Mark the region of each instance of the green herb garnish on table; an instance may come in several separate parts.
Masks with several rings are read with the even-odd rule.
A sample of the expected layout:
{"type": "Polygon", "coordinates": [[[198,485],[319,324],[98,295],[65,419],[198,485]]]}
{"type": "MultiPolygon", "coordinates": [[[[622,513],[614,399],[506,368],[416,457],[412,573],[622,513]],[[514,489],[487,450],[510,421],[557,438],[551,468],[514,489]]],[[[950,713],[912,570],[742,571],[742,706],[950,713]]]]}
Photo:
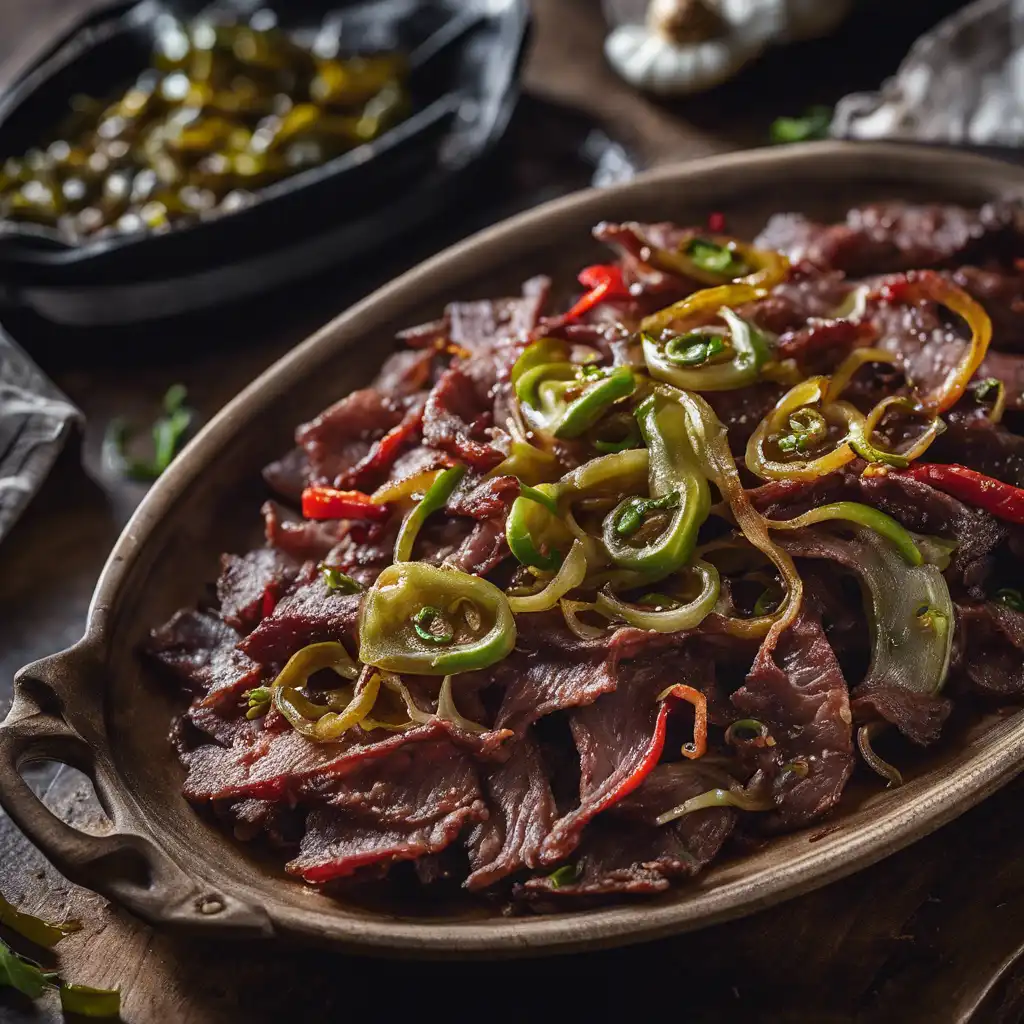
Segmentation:
{"type": "Polygon", "coordinates": [[[170,386],[163,399],[164,414],[152,424],[153,457],[149,460],[131,457],[128,453],[128,447],[136,433],[136,428],[121,418],[113,419],[108,426],[104,442],[104,461],[118,474],[130,479],[145,481],[155,480],[165,471],[182,446],[194,419],[194,411],[185,405],[187,390],[181,383],[170,386]]]}
{"type": "Polygon", "coordinates": [[[823,105],[817,105],[809,108],[802,117],[780,117],[773,122],[770,129],[771,141],[776,144],[782,144],[824,139],[828,138],[833,113],[831,108],[823,105]]]}

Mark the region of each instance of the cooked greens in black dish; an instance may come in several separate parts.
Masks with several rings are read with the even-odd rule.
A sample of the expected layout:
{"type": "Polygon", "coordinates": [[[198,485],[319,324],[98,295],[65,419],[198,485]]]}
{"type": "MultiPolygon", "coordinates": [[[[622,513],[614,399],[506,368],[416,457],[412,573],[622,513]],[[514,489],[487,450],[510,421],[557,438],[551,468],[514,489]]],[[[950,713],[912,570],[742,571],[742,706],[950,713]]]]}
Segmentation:
{"type": "Polygon", "coordinates": [[[145,230],[160,231],[212,212],[233,210],[251,201],[255,190],[325,162],[377,137],[411,112],[405,56],[393,52],[339,57],[339,35],[325,27],[307,46],[274,25],[269,10],[266,23],[227,23],[203,16],[186,23],[165,12],[156,18],[151,66],[114,97],[71,96],[68,116],[43,143],[0,164],[0,217],[56,228],[70,241],[145,230]]]}
{"type": "Polygon", "coordinates": [[[423,885],[454,879],[471,891],[538,908],[586,897],[658,893],[750,839],[807,826],[836,809],[855,771],[871,786],[900,785],[913,747],[937,743],[951,714],[1024,695],[1024,608],[1020,526],[1024,521],[1024,211],[1010,203],[971,209],[887,203],[853,209],[836,225],[779,214],[752,244],[728,236],[720,214],[705,227],[602,223],[595,232],[617,258],[579,273],[585,291],[566,313],[550,313],[548,279],[531,279],[517,298],[450,304],[439,321],[409,330],[373,385],[353,392],[296,431],[297,449],[266,469],[265,547],[224,558],[214,603],[182,611],[152,634],[148,649],[192,695],[176,735],[187,772],[186,798],[217,813],[241,840],[262,837],[288,852],[288,872],[308,882],[364,885],[413,872],[423,885]]]}

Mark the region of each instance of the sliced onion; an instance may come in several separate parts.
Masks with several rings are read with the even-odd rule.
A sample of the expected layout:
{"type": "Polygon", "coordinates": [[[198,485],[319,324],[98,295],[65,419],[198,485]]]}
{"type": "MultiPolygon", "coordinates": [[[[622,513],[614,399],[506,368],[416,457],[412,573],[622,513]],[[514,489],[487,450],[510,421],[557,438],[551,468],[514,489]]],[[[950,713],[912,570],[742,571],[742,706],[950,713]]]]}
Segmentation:
{"type": "Polygon", "coordinates": [[[893,765],[881,758],[873,748],[872,743],[873,737],[886,729],[888,723],[878,722],[871,722],[860,727],[857,732],[857,746],[865,763],[873,770],[890,784],[898,787],[903,784],[903,777],[899,770],[893,765]]]}
{"type": "Polygon", "coordinates": [[[571,632],[581,640],[591,640],[604,636],[607,631],[603,628],[593,626],[583,621],[580,617],[580,611],[596,611],[596,604],[591,602],[575,601],[564,598],[559,601],[559,604],[567,625],[571,632]]]}
{"type": "Polygon", "coordinates": [[[999,424],[1002,420],[1005,411],[1007,399],[1007,391],[1005,383],[1001,380],[996,378],[990,378],[979,383],[975,390],[975,400],[984,407],[985,401],[980,395],[980,387],[994,386],[996,390],[996,398],[986,414],[988,419],[994,424],[999,424]]]}
{"type": "Polygon", "coordinates": [[[956,541],[936,536],[912,534],[915,543],[923,557],[924,561],[934,565],[942,572],[949,568],[952,555],[960,544],[956,541]]]}
{"type": "Polygon", "coordinates": [[[700,579],[701,591],[694,599],[676,608],[661,610],[650,609],[622,601],[607,587],[601,590],[596,599],[595,608],[599,613],[611,619],[618,619],[637,628],[666,633],[679,632],[694,629],[713,611],[720,592],[720,577],[717,569],[710,563],[697,559],[690,566],[700,579]]]}
{"type": "Polygon", "coordinates": [[[808,532],[814,541],[808,545],[794,538],[793,543],[799,555],[837,561],[861,578],[868,604],[868,615],[873,638],[871,660],[866,679],[914,692],[934,695],[941,691],[948,673],[954,629],[954,609],[945,580],[937,566],[927,563],[910,567],[893,545],[873,530],[856,526],[854,538],[846,539],[811,528],[808,532]]]}
{"type": "Polygon", "coordinates": [[[693,812],[709,808],[734,807],[745,811],[760,812],[772,810],[775,805],[770,796],[753,796],[737,785],[728,789],[717,788],[705,792],[689,799],[683,803],[658,816],[655,824],[662,826],[693,812]]]}
{"type": "Polygon", "coordinates": [[[461,730],[476,734],[481,734],[487,732],[487,727],[466,718],[459,713],[454,703],[452,692],[452,675],[444,676],[439,693],[436,717],[441,720],[451,723],[461,730]]]}
{"type": "MultiPolygon", "coordinates": [[[[861,438],[870,448],[875,448],[872,439],[886,413],[892,408],[901,408],[913,414],[921,415],[923,411],[910,399],[903,396],[890,395],[879,401],[871,411],[860,428],[861,438]]],[[[937,437],[945,431],[946,427],[944,422],[937,414],[929,415],[927,426],[909,447],[897,453],[883,453],[882,458],[874,461],[893,461],[888,456],[895,456],[899,461],[900,468],[904,468],[909,462],[922,456],[937,437]]],[[[860,448],[856,441],[853,446],[863,457],[868,457],[860,448]]]]}
{"type": "Polygon", "coordinates": [[[785,598],[772,616],[763,618],[771,623],[766,632],[775,640],[795,619],[799,612],[803,597],[803,583],[791,557],[771,539],[766,519],[753,507],[744,488],[728,443],[726,429],[709,405],[699,396],[687,392],[668,389],[686,410],[693,448],[706,474],[716,485],[730,508],[738,526],[747,539],[775,564],[786,590],[785,598]]]}
{"type": "Polygon", "coordinates": [[[322,742],[337,740],[349,729],[361,723],[372,710],[377,698],[381,683],[380,673],[372,672],[362,689],[358,689],[347,706],[339,712],[331,710],[317,721],[315,727],[315,739],[322,742]]]}
{"type": "Polygon", "coordinates": [[[863,365],[873,362],[893,364],[897,361],[895,354],[882,349],[872,348],[860,348],[849,353],[832,375],[828,393],[831,398],[838,399],[843,390],[847,387],[853,377],[863,365]]]}
{"type": "Polygon", "coordinates": [[[401,480],[387,482],[372,493],[371,498],[374,503],[388,504],[404,500],[420,501],[443,470],[433,469],[414,474],[401,480]]]}
{"type": "Polygon", "coordinates": [[[592,459],[562,477],[559,484],[561,490],[579,497],[596,494],[609,493],[609,484],[614,495],[631,492],[635,493],[648,482],[649,468],[649,453],[645,447],[611,454],[592,459]]]}
{"type": "Polygon", "coordinates": [[[368,732],[377,729],[382,729],[390,731],[403,731],[417,725],[427,724],[432,721],[434,716],[420,708],[415,702],[410,692],[397,674],[382,671],[381,675],[384,687],[401,698],[405,706],[408,720],[401,723],[393,723],[367,716],[359,723],[361,727],[368,732]]]}
{"type": "Polygon", "coordinates": [[[514,614],[541,612],[553,608],[565,594],[577,587],[583,582],[587,572],[587,560],[583,543],[576,539],[556,575],[550,579],[545,587],[536,593],[525,596],[510,596],[508,600],[509,606],[514,614]]]}

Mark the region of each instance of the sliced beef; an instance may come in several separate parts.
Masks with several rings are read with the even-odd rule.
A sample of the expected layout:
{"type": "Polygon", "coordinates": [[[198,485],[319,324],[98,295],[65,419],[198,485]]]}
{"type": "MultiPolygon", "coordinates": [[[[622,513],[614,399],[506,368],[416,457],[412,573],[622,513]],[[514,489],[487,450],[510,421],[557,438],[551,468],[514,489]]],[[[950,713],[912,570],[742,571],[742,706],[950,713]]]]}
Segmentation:
{"type": "Polygon", "coordinates": [[[757,719],[766,725],[776,744],[749,748],[756,767],[766,778],[776,809],[765,820],[767,827],[790,828],[801,826],[821,816],[837,804],[853,768],[852,718],[846,681],[819,620],[806,605],[793,625],[782,633],[774,649],[766,639],[743,686],[732,695],[732,703],[743,718],[757,719]]]}
{"type": "Polygon", "coordinates": [[[285,869],[313,884],[349,876],[361,868],[386,866],[396,862],[438,853],[452,843],[467,826],[488,817],[472,761],[445,739],[405,746],[389,754],[385,762],[376,764],[372,773],[363,768],[357,777],[345,778],[329,807],[317,808],[310,813],[298,856],[285,869]]]}
{"type": "Polygon", "coordinates": [[[446,509],[451,515],[466,516],[479,520],[500,517],[503,521],[520,490],[520,484],[516,477],[506,475],[481,479],[467,476],[452,495],[447,504],[446,509]]]}
{"type": "Polygon", "coordinates": [[[221,616],[227,624],[243,633],[252,629],[273,606],[296,577],[300,567],[297,561],[283,552],[272,548],[260,548],[243,556],[223,555],[221,561],[221,573],[217,582],[217,593],[220,604],[221,616]]]}
{"type": "Polygon", "coordinates": [[[947,265],[953,260],[968,261],[981,253],[1009,258],[1021,252],[1020,212],[1009,203],[989,203],[977,210],[949,205],[916,205],[896,201],[851,208],[843,223],[829,225],[813,222],[798,214],[775,214],[755,242],[756,246],[783,252],[792,260],[806,260],[825,270],[842,270],[852,277],[947,265]]]}
{"type": "Polygon", "coordinates": [[[1024,487],[1024,438],[999,424],[995,424],[983,416],[961,416],[955,411],[947,419],[947,429],[930,448],[926,457],[927,461],[958,463],[1018,487],[1024,487]]]}
{"type": "Polygon", "coordinates": [[[232,694],[233,700],[226,694],[208,701],[197,697],[185,713],[184,721],[192,728],[191,740],[179,746],[179,753],[195,748],[197,735],[203,743],[211,739],[222,747],[231,747],[244,736],[250,736],[260,728],[245,718],[244,689],[232,694]]]}
{"type": "Polygon", "coordinates": [[[285,848],[297,846],[304,830],[304,815],[297,809],[261,800],[246,799],[239,801],[214,802],[213,808],[218,817],[230,824],[235,838],[244,842],[250,841],[263,834],[274,847],[285,848]]]}
{"type": "Polygon", "coordinates": [[[363,762],[386,757],[407,744],[435,740],[444,735],[443,723],[433,721],[406,732],[392,734],[378,742],[362,742],[352,739],[334,743],[314,743],[292,730],[282,731],[262,729],[239,736],[230,749],[210,745],[202,746],[186,754],[183,759],[188,771],[184,792],[188,799],[199,802],[215,799],[254,798],[275,801],[299,799],[308,791],[321,794],[325,786],[329,789],[339,778],[361,766],[363,762]]]}
{"type": "Polygon", "coordinates": [[[674,709],[675,701],[659,701],[658,696],[669,686],[682,682],[701,690],[706,689],[714,675],[708,668],[683,655],[670,658],[657,655],[616,664],[617,688],[571,714],[572,733],[580,756],[581,773],[579,805],[555,822],[541,849],[540,863],[551,865],[565,859],[575,849],[586,826],[637,788],[657,764],[663,752],[669,712],[674,709]]]}
{"type": "Polygon", "coordinates": [[[619,256],[624,282],[630,290],[632,299],[629,303],[617,302],[616,319],[620,316],[628,323],[699,290],[703,285],[687,276],[673,272],[658,264],[653,248],[674,252],[680,250],[690,241],[702,233],[697,229],[678,226],[670,222],[645,223],[631,222],[616,223],[602,222],[593,229],[593,236],[614,250],[619,256]]]}
{"type": "MultiPolygon", "coordinates": [[[[852,689],[850,709],[857,721],[883,720],[895,725],[908,738],[920,745],[926,745],[936,740],[953,706],[948,699],[935,695],[913,691],[885,678],[874,677],[870,673],[852,689]]],[[[860,574],[865,556],[863,549],[856,544],[820,530],[811,529],[794,532],[781,540],[781,544],[793,557],[825,560],[844,567],[853,574],[860,574]]]]}
{"type": "Polygon", "coordinates": [[[346,523],[339,521],[317,521],[301,519],[273,501],[266,501],[261,509],[264,519],[264,533],[269,546],[284,555],[299,561],[322,560],[347,534],[349,528],[346,523]]]}
{"type": "Polygon", "coordinates": [[[958,604],[957,611],[961,650],[957,671],[968,680],[973,689],[985,696],[1016,699],[1024,695],[1024,614],[996,602],[958,604]]]}
{"type": "Polygon", "coordinates": [[[413,395],[424,390],[429,385],[434,359],[433,351],[413,348],[400,350],[394,353],[385,361],[373,383],[375,389],[385,395],[405,397],[413,395]]]}
{"type": "Polygon", "coordinates": [[[322,577],[318,575],[284,597],[247,637],[238,644],[240,651],[264,664],[283,664],[289,657],[308,644],[327,641],[342,642],[351,653],[358,645],[356,630],[361,594],[342,594],[328,589],[322,577]]]}
{"type": "Polygon", "coordinates": [[[466,573],[485,576],[510,556],[503,520],[489,519],[475,524],[472,529],[455,551],[445,559],[446,563],[466,573]]]}
{"type": "Polygon", "coordinates": [[[306,453],[313,483],[341,486],[340,482],[348,471],[359,464],[369,453],[374,442],[399,425],[405,417],[407,410],[401,399],[372,388],[365,388],[351,393],[296,430],[296,440],[306,453]]]}
{"type": "Polygon", "coordinates": [[[739,389],[707,392],[703,396],[727,429],[730,448],[737,455],[742,455],[749,439],[761,421],[773,408],[786,389],[773,383],[766,382],[739,389]]]}
{"type": "Polygon", "coordinates": [[[854,349],[869,346],[876,340],[877,327],[869,322],[839,318],[835,319],[811,319],[799,328],[788,330],[779,337],[776,349],[777,356],[782,359],[794,358],[803,367],[808,369],[815,368],[825,360],[833,366],[854,349]]]}
{"type": "Polygon", "coordinates": [[[394,464],[401,455],[420,440],[426,397],[424,393],[410,397],[404,404],[404,412],[400,421],[372,443],[363,457],[335,479],[335,485],[340,488],[361,490],[365,492],[374,490],[386,480],[394,464]]]}
{"type": "Polygon", "coordinates": [[[881,720],[895,725],[905,737],[922,746],[929,745],[937,740],[952,709],[952,703],[947,699],[907,690],[886,684],[884,680],[867,679],[854,690],[851,707],[858,722],[881,720]]]}
{"type": "Polygon", "coordinates": [[[311,482],[311,470],[306,452],[301,448],[295,448],[280,459],[270,463],[263,470],[263,478],[272,491],[284,498],[297,504],[300,500],[302,491],[311,482]]]}
{"type": "Polygon", "coordinates": [[[531,879],[523,886],[524,894],[534,896],[540,894],[560,897],[655,893],[666,890],[674,879],[693,875],[714,859],[736,824],[737,814],[731,808],[712,808],[694,812],[658,827],[656,818],[693,797],[724,784],[721,774],[704,768],[699,762],[679,762],[657,765],[638,788],[588,827],[574,859],[575,878],[557,883],[549,876],[531,879]]]}
{"type": "Polygon", "coordinates": [[[239,633],[212,612],[182,610],[175,614],[167,624],[152,631],[146,646],[147,652],[172,672],[182,686],[195,696],[204,697],[209,704],[233,701],[242,691],[258,686],[262,675],[262,667],[236,647],[240,639],[239,633]]]}
{"type": "Polygon", "coordinates": [[[504,453],[489,443],[493,438],[493,425],[492,402],[486,393],[481,394],[480,390],[463,369],[454,368],[445,372],[431,392],[426,404],[423,423],[424,444],[444,452],[481,472],[487,472],[503,460],[504,453]]]}
{"type": "Polygon", "coordinates": [[[853,287],[840,273],[822,274],[814,268],[799,263],[791,269],[789,277],[774,287],[767,297],[740,307],[740,314],[751,319],[762,329],[780,336],[803,327],[809,319],[829,319],[848,297],[853,287]]]}
{"type": "Polygon", "coordinates": [[[489,813],[486,819],[476,826],[469,838],[470,864],[472,872],[464,883],[469,890],[483,889],[519,871],[537,867],[541,845],[549,833],[557,812],[538,746],[532,735],[528,733],[514,746],[508,761],[490,770],[484,784],[489,813]]]}
{"type": "Polygon", "coordinates": [[[535,628],[520,634],[515,651],[488,672],[487,681],[501,699],[494,727],[511,730],[520,738],[536,720],[554,712],[591,703],[602,694],[615,690],[614,648],[606,640],[582,641],[575,637],[565,625],[560,613],[551,614],[537,614],[535,628]]]}
{"type": "Polygon", "coordinates": [[[364,585],[371,585],[383,569],[392,563],[395,544],[401,523],[400,518],[394,515],[384,521],[371,523],[351,522],[343,524],[342,535],[324,559],[326,563],[345,572],[364,585]]]}
{"type": "Polygon", "coordinates": [[[944,317],[940,308],[930,301],[912,303],[871,298],[866,305],[866,319],[877,334],[876,347],[896,355],[898,365],[919,396],[928,395],[937,389],[960,363],[965,353],[967,342],[965,330],[960,324],[944,317]]]}
{"type": "Polygon", "coordinates": [[[522,297],[470,302],[458,302],[448,305],[446,312],[451,342],[475,354],[491,346],[497,340],[524,341],[537,324],[550,291],[550,279],[544,276],[537,276],[524,283],[522,297]]]}
{"type": "Polygon", "coordinates": [[[992,553],[1006,536],[1006,528],[987,513],[972,508],[927,484],[894,473],[865,477],[855,469],[832,474],[811,482],[788,482],[780,486],[769,484],[749,492],[754,505],[771,519],[789,519],[820,505],[843,500],[857,501],[874,507],[892,516],[908,529],[921,534],[938,536],[958,541],[946,577],[951,584],[972,594],[981,594],[992,569],[992,553]]]}
{"type": "Polygon", "coordinates": [[[950,279],[983,304],[993,323],[992,345],[995,349],[1016,352],[1024,351],[1024,274],[1019,269],[1009,272],[996,268],[982,268],[964,265],[949,273],[950,279]]]}

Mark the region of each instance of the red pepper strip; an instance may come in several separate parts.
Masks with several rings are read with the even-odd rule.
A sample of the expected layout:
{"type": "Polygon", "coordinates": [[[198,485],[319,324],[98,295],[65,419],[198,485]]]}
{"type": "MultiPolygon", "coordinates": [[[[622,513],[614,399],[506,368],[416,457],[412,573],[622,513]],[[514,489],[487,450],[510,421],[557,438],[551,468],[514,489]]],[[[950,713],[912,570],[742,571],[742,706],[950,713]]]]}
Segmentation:
{"type": "Polygon", "coordinates": [[[589,266],[580,271],[577,278],[583,286],[589,289],[568,312],[563,319],[568,322],[577,319],[602,302],[612,299],[630,299],[630,293],[624,282],[621,269],[615,264],[589,266]]]}
{"type": "Polygon", "coordinates": [[[358,487],[366,485],[365,477],[369,474],[379,476],[388,472],[395,461],[404,448],[416,440],[422,428],[424,406],[419,402],[405,417],[401,422],[373,444],[368,453],[339,479],[334,481],[342,487],[358,487]]]}
{"type": "Polygon", "coordinates": [[[663,710],[669,696],[693,704],[695,714],[694,723],[694,738],[693,743],[684,745],[681,752],[688,759],[698,759],[707,752],[707,697],[700,691],[685,684],[677,684],[663,694],[663,710]]]}
{"type": "Polygon", "coordinates": [[[715,233],[721,233],[725,232],[726,222],[724,214],[720,212],[712,212],[708,218],[708,230],[715,233]]]}
{"type": "Polygon", "coordinates": [[[908,476],[931,485],[969,504],[982,509],[997,517],[1011,522],[1024,524],[1024,490],[958,464],[915,464],[911,468],[889,474],[908,476]]]}
{"type": "Polygon", "coordinates": [[[302,513],[305,518],[317,520],[350,519],[365,519],[378,520],[388,517],[390,510],[388,506],[373,502],[370,496],[360,491],[347,491],[329,487],[307,487],[302,494],[302,513]]]}
{"type": "Polygon", "coordinates": [[[566,849],[574,848],[584,827],[599,814],[620,801],[639,787],[658,763],[664,750],[669,719],[681,700],[692,703],[696,710],[693,753],[682,752],[688,757],[697,757],[706,750],[707,727],[706,702],[702,694],[688,686],[678,685],[667,689],[660,699],[651,739],[644,749],[620,762],[608,778],[596,787],[592,793],[584,798],[579,806],[556,822],[541,848],[539,859],[542,864],[555,863],[564,858],[566,849]],[[698,705],[698,697],[703,704],[703,712],[698,705]]]}

